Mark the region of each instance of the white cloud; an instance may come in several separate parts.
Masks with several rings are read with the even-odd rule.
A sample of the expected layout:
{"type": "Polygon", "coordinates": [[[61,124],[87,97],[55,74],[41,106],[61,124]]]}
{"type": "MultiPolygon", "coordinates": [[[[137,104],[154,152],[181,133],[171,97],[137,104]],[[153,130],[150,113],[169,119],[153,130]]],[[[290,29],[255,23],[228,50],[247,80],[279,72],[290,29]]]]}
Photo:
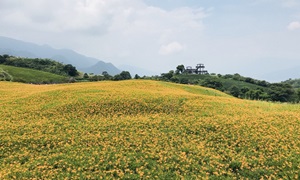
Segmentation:
{"type": "Polygon", "coordinates": [[[292,31],[293,30],[295,30],[300,29],[300,22],[296,21],[292,22],[288,25],[288,27],[287,28],[292,31]]]}
{"type": "Polygon", "coordinates": [[[168,55],[180,52],[180,51],[184,50],[184,46],[177,42],[172,42],[166,45],[162,45],[159,51],[159,54],[164,55],[168,55]]]}
{"type": "Polygon", "coordinates": [[[0,6],[0,10],[3,11],[1,18],[7,23],[15,24],[17,26],[26,26],[32,28],[34,31],[38,26],[42,26],[46,27],[43,31],[54,32],[79,31],[97,27],[98,28],[103,28],[103,26],[107,26],[107,24],[116,13],[119,10],[127,7],[133,5],[137,4],[138,1],[134,0],[129,1],[127,0],[63,0],[51,0],[53,1],[45,0],[38,0],[40,1],[32,0],[23,1],[17,0],[1,0],[2,10],[0,6]]]}
{"type": "Polygon", "coordinates": [[[59,33],[78,32],[88,36],[90,32],[93,35],[102,35],[110,32],[136,36],[137,33],[146,35],[153,34],[159,35],[158,39],[167,37],[166,41],[170,41],[169,36],[173,36],[186,30],[192,28],[198,30],[203,27],[201,20],[207,15],[203,9],[191,8],[179,8],[171,11],[167,11],[157,7],[148,6],[141,0],[51,0],[28,0],[24,1],[18,0],[1,0],[0,5],[0,16],[1,14],[0,24],[8,26],[14,26],[14,28],[24,28],[33,31],[42,31],[45,33],[59,33]]]}

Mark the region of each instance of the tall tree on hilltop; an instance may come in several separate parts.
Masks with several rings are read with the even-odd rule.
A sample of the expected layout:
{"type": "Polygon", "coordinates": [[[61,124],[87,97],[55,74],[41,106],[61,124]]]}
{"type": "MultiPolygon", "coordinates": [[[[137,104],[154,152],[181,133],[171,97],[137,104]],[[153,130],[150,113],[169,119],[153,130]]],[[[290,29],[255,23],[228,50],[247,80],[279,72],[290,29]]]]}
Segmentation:
{"type": "Polygon", "coordinates": [[[185,66],[183,65],[178,65],[176,69],[176,74],[182,73],[181,74],[185,71],[185,66]]]}

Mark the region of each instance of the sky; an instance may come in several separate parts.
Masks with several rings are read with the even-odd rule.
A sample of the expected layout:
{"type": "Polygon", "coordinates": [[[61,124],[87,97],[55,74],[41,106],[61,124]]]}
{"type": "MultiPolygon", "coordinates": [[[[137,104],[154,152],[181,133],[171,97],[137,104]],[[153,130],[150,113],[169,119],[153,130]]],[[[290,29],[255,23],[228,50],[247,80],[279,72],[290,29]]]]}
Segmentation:
{"type": "Polygon", "coordinates": [[[25,0],[0,0],[0,36],[5,36],[42,45],[46,44],[58,49],[65,48],[70,49],[90,57],[94,57],[106,62],[110,62],[117,66],[122,65],[134,66],[150,70],[157,74],[174,69],[180,64],[187,66],[194,66],[198,63],[204,63],[207,70],[211,73],[231,74],[235,73],[256,78],[260,78],[265,74],[300,66],[300,0],[25,0]]]}

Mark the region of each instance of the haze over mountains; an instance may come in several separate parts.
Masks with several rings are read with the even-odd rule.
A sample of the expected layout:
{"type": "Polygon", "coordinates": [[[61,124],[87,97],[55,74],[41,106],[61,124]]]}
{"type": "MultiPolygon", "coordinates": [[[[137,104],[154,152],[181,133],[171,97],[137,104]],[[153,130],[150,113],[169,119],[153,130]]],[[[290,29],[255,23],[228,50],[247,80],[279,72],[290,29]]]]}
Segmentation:
{"type": "Polygon", "coordinates": [[[295,59],[291,59],[271,58],[263,58],[258,60],[254,60],[250,63],[245,64],[244,68],[240,68],[240,74],[244,75],[245,76],[249,76],[253,78],[262,80],[266,80],[269,82],[279,82],[284,81],[290,79],[296,79],[300,78],[300,71],[299,60],[295,59]]]}
{"type": "Polygon", "coordinates": [[[65,64],[71,64],[75,66],[78,70],[89,73],[101,74],[103,71],[107,71],[109,74],[114,75],[120,73],[121,71],[111,63],[107,63],[98,59],[85,56],[78,53],[74,51],[67,49],[56,49],[51,47],[47,45],[39,45],[32,43],[21,41],[6,37],[0,36],[0,54],[7,54],[15,56],[19,56],[31,58],[47,58],[55,60],[61,62],[65,64]]]}

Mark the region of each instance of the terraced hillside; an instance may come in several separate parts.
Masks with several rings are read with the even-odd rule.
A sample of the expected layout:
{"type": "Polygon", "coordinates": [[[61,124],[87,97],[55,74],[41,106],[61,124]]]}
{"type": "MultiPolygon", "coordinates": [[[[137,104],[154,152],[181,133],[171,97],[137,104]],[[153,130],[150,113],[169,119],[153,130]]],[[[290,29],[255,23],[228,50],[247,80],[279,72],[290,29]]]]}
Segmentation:
{"type": "Polygon", "coordinates": [[[202,179],[206,178],[241,179],[258,179],[263,178],[280,179],[298,179],[300,171],[300,105],[277,104],[265,102],[247,101],[234,98],[217,91],[196,86],[172,84],[163,82],[136,80],[129,81],[86,83],[51,85],[32,85],[0,81],[0,179],[119,179],[202,179]]]}

